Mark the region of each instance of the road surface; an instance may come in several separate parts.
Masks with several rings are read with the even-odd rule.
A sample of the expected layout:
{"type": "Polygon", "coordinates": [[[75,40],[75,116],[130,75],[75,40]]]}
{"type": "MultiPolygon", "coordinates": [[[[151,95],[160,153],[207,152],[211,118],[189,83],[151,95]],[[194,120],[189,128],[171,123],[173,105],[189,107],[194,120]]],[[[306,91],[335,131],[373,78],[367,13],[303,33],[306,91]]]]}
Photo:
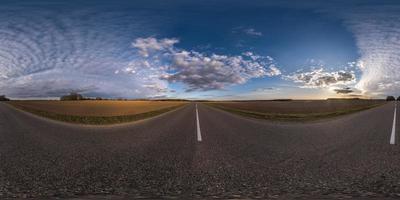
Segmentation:
{"type": "Polygon", "coordinates": [[[198,103],[198,119],[194,103],[154,118],[130,124],[105,127],[82,126],[66,124],[38,117],[16,110],[5,104],[0,103],[0,199],[5,198],[39,197],[52,198],[56,197],[84,199],[113,198],[117,199],[128,198],[258,198],[283,199],[298,198],[308,199],[361,197],[381,199],[384,197],[395,198],[400,196],[400,146],[389,144],[392,132],[394,103],[389,103],[379,107],[353,114],[318,122],[300,123],[282,123],[245,118],[198,103]],[[199,142],[199,129],[202,138],[199,142]]]}

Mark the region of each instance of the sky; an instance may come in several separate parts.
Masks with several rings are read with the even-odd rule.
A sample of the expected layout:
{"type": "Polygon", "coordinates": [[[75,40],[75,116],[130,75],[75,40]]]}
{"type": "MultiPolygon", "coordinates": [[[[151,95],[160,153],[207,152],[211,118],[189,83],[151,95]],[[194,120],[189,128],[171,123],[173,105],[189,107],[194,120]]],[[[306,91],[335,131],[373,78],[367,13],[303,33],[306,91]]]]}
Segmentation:
{"type": "Polygon", "coordinates": [[[163,0],[112,1],[90,0],[85,1],[31,0],[0,0],[0,93],[16,99],[53,99],[74,91],[89,97],[122,98],[174,98],[197,99],[276,99],[280,98],[311,99],[342,97],[380,98],[389,95],[400,96],[400,2],[385,0],[333,0],[329,1],[307,0],[302,1],[228,0],[211,1],[163,0]]]}

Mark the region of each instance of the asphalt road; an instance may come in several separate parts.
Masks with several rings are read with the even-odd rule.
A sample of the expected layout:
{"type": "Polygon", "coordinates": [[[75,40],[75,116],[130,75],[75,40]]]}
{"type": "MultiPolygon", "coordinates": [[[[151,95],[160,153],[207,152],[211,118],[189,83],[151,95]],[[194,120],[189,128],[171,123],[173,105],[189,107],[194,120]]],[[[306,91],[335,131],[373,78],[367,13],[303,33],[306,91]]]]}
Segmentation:
{"type": "MultiPolygon", "coordinates": [[[[202,141],[198,142],[195,103],[151,119],[129,124],[106,127],[101,127],[70,125],[41,118],[14,109],[7,105],[0,103],[0,199],[28,197],[94,199],[103,198],[182,198],[186,199],[199,198],[252,198],[289,199],[293,198],[308,199],[332,199],[353,197],[382,199],[383,197],[400,198],[400,146],[389,144],[392,128],[394,104],[390,103],[376,108],[345,116],[318,122],[300,123],[279,123],[246,118],[200,104],[198,110],[202,141]]],[[[400,134],[395,140],[400,142],[400,134]]]]}

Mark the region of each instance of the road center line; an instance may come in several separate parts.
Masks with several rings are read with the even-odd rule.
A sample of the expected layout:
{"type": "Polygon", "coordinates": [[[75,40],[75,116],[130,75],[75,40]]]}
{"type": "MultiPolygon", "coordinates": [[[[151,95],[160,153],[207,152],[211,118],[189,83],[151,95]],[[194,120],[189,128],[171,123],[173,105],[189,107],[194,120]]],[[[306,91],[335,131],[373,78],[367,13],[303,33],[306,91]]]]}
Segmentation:
{"type": "Polygon", "coordinates": [[[196,115],[197,131],[197,141],[200,142],[202,141],[201,131],[200,129],[200,125],[198,112],[197,103],[196,106],[196,115]]]}
{"type": "Polygon", "coordinates": [[[396,115],[397,105],[397,101],[395,104],[394,114],[393,123],[391,135],[390,142],[390,144],[395,144],[395,136],[396,120],[396,115]]]}

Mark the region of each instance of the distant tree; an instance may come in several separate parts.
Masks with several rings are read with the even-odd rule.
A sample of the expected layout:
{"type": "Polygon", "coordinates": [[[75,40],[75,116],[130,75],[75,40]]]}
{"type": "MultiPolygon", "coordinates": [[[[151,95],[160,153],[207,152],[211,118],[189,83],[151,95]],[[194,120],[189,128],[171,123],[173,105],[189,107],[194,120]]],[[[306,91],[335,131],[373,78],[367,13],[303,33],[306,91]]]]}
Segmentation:
{"type": "Polygon", "coordinates": [[[7,96],[4,95],[0,95],[0,101],[8,101],[11,100],[5,97],[7,96]]]}
{"type": "Polygon", "coordinates": [[[400,95],[397,99],[397,101],[400,101],[400,95]]]}
{"type": "Polygon", "coordinates": [[[99,100],[104,100],[100,97],[97,97],[94,99],[99,100]]]}
{"type": "Polygon", "coordinates": [[[396,100],[394,96],[387,96],[386,101],[395,101],[396,100]]]}
{"type": "Polygon", "coordinates": [[[63,101],[67,101],[80,100],[84,100],[83,96],[80,94],[76,93],[72,92],[74,93],[69,93],[71,94],[67,95],[60,97],[60,100],[63,101]]]}

